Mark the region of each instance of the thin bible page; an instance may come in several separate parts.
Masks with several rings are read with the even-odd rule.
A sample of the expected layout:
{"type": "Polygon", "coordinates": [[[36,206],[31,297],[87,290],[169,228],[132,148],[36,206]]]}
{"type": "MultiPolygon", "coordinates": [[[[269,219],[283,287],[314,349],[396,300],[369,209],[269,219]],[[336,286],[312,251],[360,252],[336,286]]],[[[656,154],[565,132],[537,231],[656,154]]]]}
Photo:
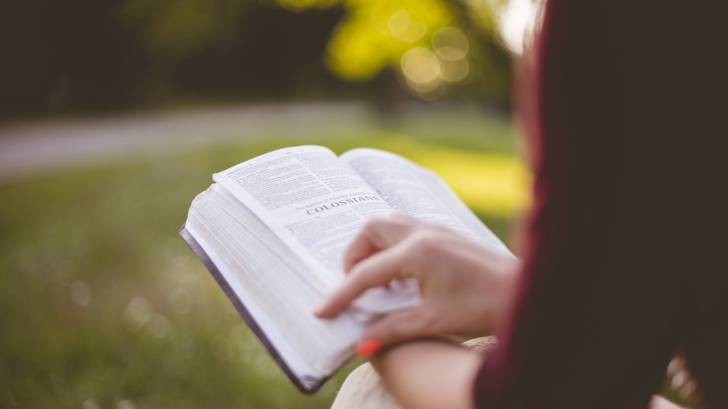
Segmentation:
{"type": "Polygon", "coordinates": [[[415,165],[421,180],[440,200],[453,214],[461,220],[466,227],[478,237],[482,243],[486,243],[500,248],[510,253],[510,249],[489,229],[455,193],[443,179],[432,171],[421,166],[415,165]]]}
{"type": "Polygon", "coordinates": [[[447,227],[481,244],[494,245],[507,249],[505,245],[480,221],[439,176],[428,170],[398,155],[376,149],[361,148],[342,153],[341,158],[348,163],[395,209],[401,213],[427,222],[447,227]]]}
{"type": "Polygon", "coordinates": [[[369,216],[390,214],[394,210],[354,170],[326,148],[315,146],[303,146],[277,150],[250,160],[214,175],[214,179],[252,211],[289,247],[296,253],[314,275],[311,279],[323,294],[330,291],[343,280],[342,260],[344,251],[369,216]]]}

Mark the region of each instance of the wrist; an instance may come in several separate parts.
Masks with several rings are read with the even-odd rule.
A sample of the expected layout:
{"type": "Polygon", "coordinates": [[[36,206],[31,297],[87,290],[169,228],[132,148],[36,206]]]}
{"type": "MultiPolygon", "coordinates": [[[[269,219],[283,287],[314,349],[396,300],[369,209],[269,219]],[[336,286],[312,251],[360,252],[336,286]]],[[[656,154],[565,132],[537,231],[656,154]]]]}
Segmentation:
{"type": "Polygon", "coordinates": [[[390,365],[396,365],[396,363],[404,360],[408,360],[413,356],[434,349],[439,349],[445,347],[462,348],[456,337],[446,336],[429,336],[396,343],[385,347],[375,354],[371,356],[370,361],[375,368],[380,369],[390,365]]]}

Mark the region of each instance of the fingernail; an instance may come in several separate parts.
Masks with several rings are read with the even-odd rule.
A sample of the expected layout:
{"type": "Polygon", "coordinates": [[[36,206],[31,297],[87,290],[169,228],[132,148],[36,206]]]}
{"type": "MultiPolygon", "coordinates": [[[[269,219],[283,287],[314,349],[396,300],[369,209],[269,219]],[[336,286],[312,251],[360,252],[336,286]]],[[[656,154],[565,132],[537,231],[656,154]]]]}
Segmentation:
{"type": "Polygon", "coordinates": [[[317,316],[320,316],[324,309],[324,305],[320,305],[316,307],[312,310],[312,313],[317,316]]]}
{"type": "Polygon", "coordinates": [[[365,339],[360,342],[357,346],[356,351],[357,356],[363,358],[367,358],[375,354],[380,351],[382,347],[382,343],[378,340],[374,339],[365,339]]]}

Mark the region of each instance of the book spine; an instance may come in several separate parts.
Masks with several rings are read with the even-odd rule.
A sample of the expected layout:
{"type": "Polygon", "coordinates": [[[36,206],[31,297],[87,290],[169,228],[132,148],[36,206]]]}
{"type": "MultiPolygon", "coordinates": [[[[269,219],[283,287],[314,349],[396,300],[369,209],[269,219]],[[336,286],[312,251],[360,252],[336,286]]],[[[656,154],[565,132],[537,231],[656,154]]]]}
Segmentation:
{"type": "Polygon", "coordinates": [[[290,368],[290,367],[251,314],[243,302],[236,294],[213,261],[202,247],[184,225],[179,232],[180,235],[206,267],[227,296],[253,333],[260,341],[278,365],[299,390],[306,394],[314,394],[329,378],[298,377],[290,368]]]}

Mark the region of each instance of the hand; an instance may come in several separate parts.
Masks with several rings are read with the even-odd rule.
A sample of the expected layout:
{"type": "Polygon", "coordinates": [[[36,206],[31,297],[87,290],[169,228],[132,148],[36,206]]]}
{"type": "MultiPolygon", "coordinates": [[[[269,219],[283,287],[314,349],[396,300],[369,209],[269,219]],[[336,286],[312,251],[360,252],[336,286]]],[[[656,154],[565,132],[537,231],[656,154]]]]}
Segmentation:
{"type": "Polygon", "coordinates": [[[314,313],[321,318],[331,318],[348,307],[352,301],[368,289],[389,284],[392,280],[412,278],[418,281],[422,300],[418,306],[388,314],[377,320],[366,329],[363,339],[381,346],[419,337],[438,335],[484,335],[494,330],[501,322],[510,299],[518,262],[511,254],[499,248],[482,246],[467,239],[446,228],[425,223],[403,216],[393,216],[385,218],[376,218],[369,221],[349,247],[344,258],[345,269],[348,273],[344,284],[314,313]]]}

